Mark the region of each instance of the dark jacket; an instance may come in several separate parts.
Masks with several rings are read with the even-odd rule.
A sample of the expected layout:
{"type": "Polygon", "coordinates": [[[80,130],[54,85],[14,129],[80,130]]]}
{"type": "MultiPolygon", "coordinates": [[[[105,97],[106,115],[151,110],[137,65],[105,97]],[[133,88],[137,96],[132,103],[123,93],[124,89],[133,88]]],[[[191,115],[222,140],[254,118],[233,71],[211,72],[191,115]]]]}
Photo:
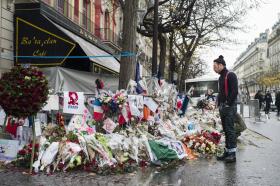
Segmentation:
{"type": "Polygon", "coordinates": [[[269,105],[273,102],[272,97],[270,93],[266,93],[265,98],[264,97],[266,104],[270,104],[269,105]]]}
{"type": "Polygon", "coordinates": [[[280,107],[280,93],[279,91],[276,95],[276,99],[275,104],[276,106],[280,107]]]}
{"type": "Polygon", "coordinates": [[[236,104],[238,92],[238,82],[236,74],[234,72],[230,72],[225,68],[221,71],[219,79],[219,92],[218,101],[218,105],[225,104],[231,106],[236,104]],[[229,72],[227,77],[228,83],[228,95],[226,98],[225,85],[225,77],[227,73],[228,72],[229,72]]]}
{"type": "Polygon", "coordinates": [[[263,102],[263,95],[259,92],[255,95],[254,99],[258,99],[260,103],[263,102]]]}

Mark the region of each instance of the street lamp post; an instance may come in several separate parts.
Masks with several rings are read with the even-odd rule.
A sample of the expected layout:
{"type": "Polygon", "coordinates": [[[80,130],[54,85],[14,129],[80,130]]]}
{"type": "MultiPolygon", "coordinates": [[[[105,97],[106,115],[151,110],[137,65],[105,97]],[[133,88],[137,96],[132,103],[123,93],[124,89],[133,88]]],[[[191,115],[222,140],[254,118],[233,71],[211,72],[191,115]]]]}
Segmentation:
{"type": "Polygon", "coordinates": [[[152,76],[155,77],[157,76],[157,55],[158,47],[157,49],[158,43],[158,12],[159,0],[155,0],[154,3],[154,17],[153,34],[153,44],[152,61],[152,76]]]}

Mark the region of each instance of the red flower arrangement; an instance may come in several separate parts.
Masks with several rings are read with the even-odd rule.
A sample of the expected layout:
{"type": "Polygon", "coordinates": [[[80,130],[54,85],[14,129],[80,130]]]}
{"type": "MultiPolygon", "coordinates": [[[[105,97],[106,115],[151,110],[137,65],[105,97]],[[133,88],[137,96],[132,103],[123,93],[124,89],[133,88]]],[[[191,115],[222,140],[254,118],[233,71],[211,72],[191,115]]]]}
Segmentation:
{"type": "MultiPolygon", "coordinates": [[[[15,164],[16,166],[21,167],[28,168],[29,166],[30,160],[31,162],[32,150],[32,142],[29,144],[24,146],[23,149],[19,150],[17,156],[17,160],[16,158],[15,164]]],[[[35,150],[34,159],[36,160],[38,159],[39,151],[39,144],[35,144],[35,150]]]]}
{"type": "Polygon", "coordinates": [[[21,117],[25,118],[25,117],[33,115],[40,111],[46,102],[48,98],[48,82],[42,71],[35,67],[25,68],[19,66],[15,66],[10,72],[4,73],[0,81],[0,104],[7,114],[20,118],[21,117]]]}
{"type": "Polygon", "coordinates": [[[202,131],[202,135],[207,139],[211,141],[217,145],[220,143],[221,135],[220,133],[215,132],[211,132],[211,133],[208,131],[202,131]]]}

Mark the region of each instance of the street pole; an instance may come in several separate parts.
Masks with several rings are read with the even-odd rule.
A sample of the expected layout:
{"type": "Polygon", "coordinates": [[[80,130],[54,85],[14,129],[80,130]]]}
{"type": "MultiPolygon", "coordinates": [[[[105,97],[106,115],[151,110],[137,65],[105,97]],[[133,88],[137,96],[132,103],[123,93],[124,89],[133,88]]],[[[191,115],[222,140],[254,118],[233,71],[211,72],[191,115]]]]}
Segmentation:
{"type": "Polygon", "coordinates": [[[154,5],[154,17],[153,34],[153,45],[152,62],[152,76],[155,77],[157,76],[157,55],[158,47],[157,49],[158,43],[158,12],[159,0],[155,0],[154,5]]]}

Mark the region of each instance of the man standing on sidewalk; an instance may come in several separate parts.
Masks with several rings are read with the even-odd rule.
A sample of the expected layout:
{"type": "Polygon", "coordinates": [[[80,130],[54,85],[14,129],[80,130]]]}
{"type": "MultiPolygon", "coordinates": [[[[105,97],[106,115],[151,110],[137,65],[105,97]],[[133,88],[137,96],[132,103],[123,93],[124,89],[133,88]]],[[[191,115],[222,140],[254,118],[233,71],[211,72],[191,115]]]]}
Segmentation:
{"type": "Polygon", "coordinates": [[[223,130],[225,133],[225,139],[226,147],[222,156],[217,157],[218,160],[223,160],[228,163],[236,161],[236,148],[237,146],[236,135],[234,127],[234,121],[237,110],[237,104],[238,86],[238,82],[236,74],[227,70],[225,60],[224,62],[224,57],[220,54],[219,58],[215,59],[213,68],[216,73],[220,74],[219,81],[219,90],[218,103],[219,109],[223,130]]]}
{"type": "Polygon", "coordinates": [[[269,114],[270,114],[271,103],[273,102],[271,94],[268,90],[266,94],[265,93],[265,98],[264,99],[266,104],[265,109],[265,113],[267,117],[268,120],[270,118],[269,114]]]}
{"type": "Polygon", "coordinates": [[[278,90],[276,95],[276,99],[275,104],[277,108],[277,116],[280,117],[280,90],[278,90]]]}

